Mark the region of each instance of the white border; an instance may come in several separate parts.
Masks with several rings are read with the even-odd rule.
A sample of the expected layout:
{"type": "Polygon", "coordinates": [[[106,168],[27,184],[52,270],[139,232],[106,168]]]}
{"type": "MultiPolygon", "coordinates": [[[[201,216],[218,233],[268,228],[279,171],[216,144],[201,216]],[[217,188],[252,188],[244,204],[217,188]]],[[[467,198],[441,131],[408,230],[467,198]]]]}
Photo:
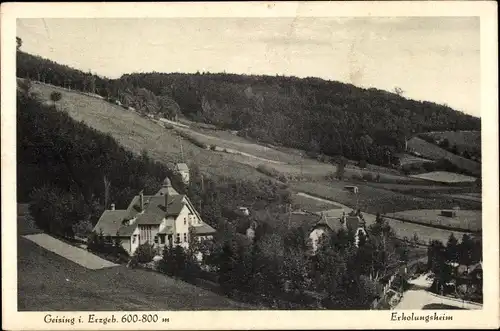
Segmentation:
{"type": "MultiPolygon", "coordinates": [[[[498,238],[499,230],[498,207],[498,91],[497,6],[495,1],[439,1],[435,2],[425,1],[395,2],[338,2],[192,3],[9,3],[1,5],[1,67],[2,191],[2,327],[9,330],[20,329],[54,329],[115,329],[265,329],[274,328],[289,329],[323,329],[432,328],[438,329],[493,328],[499,326],[499,253],[498,238]],[[441,311],[453,316],[453,321],[441,322],[390,322],[391,311],[293,311],[187,312],[157,312],[162,317],[170,317],[170,323],[164,325],[126,324],[101,325],[83,324],[73,327],[66,325],[48,325],[43,322],[44,312],[17,313],[17,272],[16,263],[17,251],[16,220],[15,99],[15,47],[16,18],[57,17],[61,18],[92,17],[292,17],[297,16],[318,17],[383,16],[480,16],[481,40],[481,96],[483,176],[484,282],[484,307],[482,311],[441,311]]],[[[63,315],[87,316],[89,312],[80,313],[74,312],[63,315]]],[[[96,316],[105,316],[111,313],[97,312],[96,316]]],[[[114,312],[117,317],[125,312],[114,312]]],[[[424,311],[413,311],[420,315],[424,311]]]]}

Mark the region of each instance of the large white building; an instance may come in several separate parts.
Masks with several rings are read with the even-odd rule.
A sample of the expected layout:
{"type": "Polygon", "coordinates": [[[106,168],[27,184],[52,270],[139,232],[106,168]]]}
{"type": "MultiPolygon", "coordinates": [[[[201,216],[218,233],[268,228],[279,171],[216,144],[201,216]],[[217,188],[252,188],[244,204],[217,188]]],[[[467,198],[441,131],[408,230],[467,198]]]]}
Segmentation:
{"type": "Polygon", "coordinates": [[[191,238],[189,233],[191,227],[194,240],[200,240],[212,239],[215,230],[204,222],[186,195],[180,195],[171,185],[170,179],[166,178],[161,189],[154,195],[146,196],[141,193],[133,198],[126,210],[106,210],[102,215],[94,228],[96,232],[112,238],[119,238],[123,248],[132,255],[140,244],[149,243],[161,249],[167,244],[178,245],[188,249],[191,238]]]}

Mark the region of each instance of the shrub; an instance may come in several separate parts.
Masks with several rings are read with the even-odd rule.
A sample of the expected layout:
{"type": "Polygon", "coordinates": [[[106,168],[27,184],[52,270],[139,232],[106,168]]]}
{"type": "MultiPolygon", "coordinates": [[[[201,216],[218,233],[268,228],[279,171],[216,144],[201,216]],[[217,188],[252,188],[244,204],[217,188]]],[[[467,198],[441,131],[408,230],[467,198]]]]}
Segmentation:
{"type": "Polygon", "coordinates": [[[426,170],[424,171],[430,172],[435,171],[435,167],[436,168],[434,163],[432,162],[426,162],[422,164],[422,167],[426,170]]]}
{"type": "Polygon", "coordinates": [[[59,92],[55,91],[51,93],[50,96],[51,101],[55,102],[54,103],[61,100],[62,96],[63,95],[59,92]]]}
{"type": "Polygon", "coordinates": [[[369,181],[373,181],[374,177],[372,173],[363,173],[362,178],[365,180],[369,181]]]}
{"type": "Polygon", "coordinates": [[[217,146],[215,145],[211,145],[210,148],[212,151],[215,151],[217,146]]]}
{"type": "Polygon", "coordinates": [[[93,227],[91,223],[87,220],[82,220],[72,225],[75,236],[78,236],[84,238],[88,237],[92,232],[93,227]]]}
{"type": "Polygon", "coordinates": [[[208,148],[208,145],[194,137],[182,131],[179,131],[178,134],[193,144],[201,148],[206,149],[208,148]]]}
{"type": "Polygon", "coordinates": [[[155,250],[153,246],[147,243],[139,245],[134,253],[134,256],[136,259],[138,263],[147,263],[151,262],[156,254],[155,250]]]}
{"type": "Polygon", "coordinates": [[[271,177],[276,178],[284,177],[285,175],[281,173],[275,169],[266,165],[262,164],[259,164],[256,169],[260,172],[271,177]]]}

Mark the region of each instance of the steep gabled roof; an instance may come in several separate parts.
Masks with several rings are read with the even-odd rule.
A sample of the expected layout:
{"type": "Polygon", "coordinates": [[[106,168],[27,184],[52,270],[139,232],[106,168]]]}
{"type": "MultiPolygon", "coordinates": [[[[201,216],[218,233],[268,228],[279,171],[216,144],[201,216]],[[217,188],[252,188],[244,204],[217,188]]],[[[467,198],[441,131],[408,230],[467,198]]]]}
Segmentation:
{"type": "MultiPolygon", "coordinates": [[[[101,216],[98,222],[94,228],[94,231],[98,233],[98,234],[102,232],[104,236],[116,236],[118,232],[123,225],[123,220],[128,218],[128,214],[127,210],[106,210],[101,216]]],[[[124,235],[121,232],[120,230],[120,235],[124,235]]]]}
{"type": "Polygon", "coordinates": [[[159,225],[165,216],[178,216],[184,206],[183,195],[177,195],[173,196],[168,196],[168,204],[165,208],[165,196],[151,196],[145,199],[144,213],[137,215],[137,224],[144,224],[159,225]]]}
{"type": "Polygon", "coordinates": [[[178,171],[189,171],[188,167],[186,163],[177,163],[176,166],[178,171]]]}
{"type": "Polygon", "coordinates": [[[348,229],[352,231],[357,231],[358,228],[363,227],[365,223],[364,220],[357,216],[348,215],[346,219],[346,224],[348,229]]]}
{"type": "Polygon", "coordinates": [[[174,188],[170,186],[171,187],[161,187],[156,194],[156,196],[163,196],[168,193],[168,195],[172,196],[175,195],[179,195],[179,194],[174,188]]]}
{"type": "Polygon", "coordinates": [[[193,227],[194,233],[198,235],[212,234],[216,232],[216,230],[214,229],[209,225],[205,223],[204,222],[201,226],[197,226],[193,227]]]}
{"type": "Polygon", "coordinates": [[[342,229],[345,229],[343,224],[341,223],[340,218],[322,217],[320,221],[313,227],[315,228],[321,226],[325,226],[329,228],[331,231],[336,232],[342,229]]]}

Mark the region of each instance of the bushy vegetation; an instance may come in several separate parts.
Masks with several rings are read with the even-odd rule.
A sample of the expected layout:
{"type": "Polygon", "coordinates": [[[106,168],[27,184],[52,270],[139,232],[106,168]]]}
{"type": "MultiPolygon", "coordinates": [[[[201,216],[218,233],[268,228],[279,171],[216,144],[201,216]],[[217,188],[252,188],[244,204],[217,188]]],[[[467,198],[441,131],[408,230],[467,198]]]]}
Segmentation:
{"type": "Polygon", "coordinates": [[[292,194],[286,185],[277,181],[269,179],[249,180],[235,180],[229,177],[218,176],[217,178],[213,178],[202,175],[197,165],[193,164],[190,169],[190,182],[187,190],[187,194],[194,205],[197,207],[205,221],[212,226],[217,228],[218,222],[222,219],[230,220],[236,218],[235,211],[239,206],[246,206],[256,210],[263,209],[272,210],[279,209],[283,206],[292,202],[291,198],[292,194]]]}
{"type": "Polygon", "coordinates": [[[392,230],[381,217],[378,222],[369,229],[370,236],[360,242],[360,249],[354,248],[354,234],[342,231],[333,234],[322,241],[316,254],[311,254],[306,232],[299,228],[291,228],[284,232],[277,232],[269,229],[252,239],[238,232],[235,226],[228,222],[221,222],[215,238],[208,250],[212,253],[204,262],[217,270],[219,284],[228,295],[235,296],[239,293],[249,293],[263,299],[283,299],[299,304],[302,308],[312,305],[310,293],[315,293],[320,299],[322,307],[329,309],[367,309],[378,295],[377,280],[396,271],[400,260],[408,259],[407,247],[395,238],[392,230]]]}
{"type": "Polygon", "coordinates": [[[132,259],[138,263],[143,264],[151,262],[156,255],[157,255],[157,251],[156,250],[152,244],[145,243],[140,245],[139,245],[135,251],[132,257],[132,259]]]}
{"type": "Polygon", "coordinates": [[[482,299],[482,277],[476,278],[462,278],[465,276],[459,271],[461,267],[455,267],[453,264],[463,265],[468,267],[482,261],[482,245],[479,240],[475,240],[467,234],[463,235],[461,242],[452,234],[451,234],[446,245],[439,241],[435,240],[431,242],[428,248],[428,268],[434,275],[434,282],[431,290],[437,293],[444,294],[457,294],[459,286],[463,285],[467,288],[474,289],[473,293],[469,293],[471,297],[482,299]],[[450,287],[450,283],[456,284],[450,287]]]}
{"type": "Polygon", "coordinates": [[[429,143],[438,145],[440,147],[454,154],[464,157],[464,158],[477,160],[481,158],[481,135],[480,130],[476,132],[435,132],[418,134],[418,137],[429,143]],[[471,141],[466,140],[468,136],[471,141]]]}
{"type": "Polygon", "coordinates": [[[375,89],[363,89],[347,84],[314,78],[299,79],[295,77],[273,76],[255,76],[224,74],[172,74],[152,73],[128,74],[114,80],[79,71],[18,50],[17,55],[17,76],[49,82],[54,85],[63,86],[70,80],[72,88],[81,91],[93,91],[103,96],[116,98],[123,104],[130,105],[145,113],[155,113],[170,118],[180,113],[190,119],[232,130],[238,130],[239,135],[252,138],[264,143],[278,144],[306,150],[315,155],[342,155],[350,159],[364,160],[371,164],[386,165],[392,164],[391,155],[404,149],[405,140],[416,132],[447,130],[450,126],[462,130],[480,130],[480,119],[456,111],[446,106],[425,102],[409,100],[399,95],[375,89]]]}
{"type": "Polygon", "coordinates": [[[401,166],[403,172],[406,174],[418,174],[437,171],[444,171],[448,172],[457,173],[470,176],[475,176],[476,174],[469,171],[461,168],[447,159],[438,159],[436,162],[430,162],[414,163],[401,166]]]}
{"type": "Polygon", "coordinates": [[[183,131],[177,131],[177,134],[195,145],[203,149],[208,149],[209,147],[206,143],[187,133],[183,131]]]}
{"type": "Polygon", "coordinates": [[[102,256],[106,259],[111,260],[117,263],[126,263],[129,259],[129,255],[127,251],[122,247],[121,242],[119,238],[114,239],[114,240],[109,237],[104,236],[102,232],[99,233],[93,232],[87,237],[87,249],[92,252],[102,256]]]}

